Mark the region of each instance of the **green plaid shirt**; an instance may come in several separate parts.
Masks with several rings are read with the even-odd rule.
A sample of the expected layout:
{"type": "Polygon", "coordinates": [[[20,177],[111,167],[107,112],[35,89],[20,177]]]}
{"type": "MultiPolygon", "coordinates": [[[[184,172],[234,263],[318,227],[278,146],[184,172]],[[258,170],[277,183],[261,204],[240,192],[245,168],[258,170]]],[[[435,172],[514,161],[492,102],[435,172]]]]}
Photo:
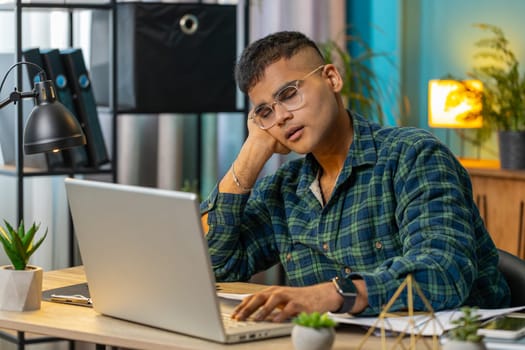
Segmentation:
{"type": "MultiPolygon", "coordinates": [[[[335,276],[364,279],[367,285],[369,306],[364,314],[377,314],[390,299],[408,274],[412,274],[435,310],[454,308],[464,304],[487,308],[508,306],[510,299],[509,288],[497,268],[498,254],[473,201],[469,176],[450,151],[428,132],[414,128],[380,127],[353,113],[354,138],[332,196],[323,208],[315,193],[319,165],[311,154],[283,165],[274,174],[259,179],[251,195],[219,193],[216,187],[201,205],[202,213],[208,212],[209,232],[207,236],[213,269],[219,281],[245,281],[254,274],[280,262],[290,285],[305,286],[327,281],[335,276]]],[[[405,291],[394,305],[394,309],[408,308],[405,291]]],[[[414,293],[414,308],[425,310],[423,302],[414,293]]]]}

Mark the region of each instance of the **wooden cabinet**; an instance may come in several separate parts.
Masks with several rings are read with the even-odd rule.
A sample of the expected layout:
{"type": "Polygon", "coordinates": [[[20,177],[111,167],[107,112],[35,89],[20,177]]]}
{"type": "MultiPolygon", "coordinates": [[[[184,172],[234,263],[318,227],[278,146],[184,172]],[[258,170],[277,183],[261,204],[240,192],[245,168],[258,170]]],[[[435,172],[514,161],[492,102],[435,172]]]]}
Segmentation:
{"type": "Polygon", "coordinates": [[[474,199],[484,220],[486,226],[497,247],[525,259],[525,171],[514,171],[500,169],[496,163],[488,162],[480,162],[474,163],[470,162],[464,164],[470,175],[472,182],[474,199]]]}

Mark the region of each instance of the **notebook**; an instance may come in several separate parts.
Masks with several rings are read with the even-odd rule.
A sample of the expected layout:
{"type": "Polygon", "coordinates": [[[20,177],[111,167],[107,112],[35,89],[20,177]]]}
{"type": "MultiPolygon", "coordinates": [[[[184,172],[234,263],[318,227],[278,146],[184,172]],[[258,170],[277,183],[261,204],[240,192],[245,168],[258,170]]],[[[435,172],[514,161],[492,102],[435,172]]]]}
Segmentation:
{"type": "Polygon", "coordinates": [[[201,227],[198,197],[192,193],[68,178],[65,182],[69,204],[94,310],[102,314],[134,322],[222,343],[232,343],[291,334],[292,323],[250,322],[232,322],[235,327],[225,327],[224,314],[233,311],[232,301],[227,301],[217,296],[215,280],[211,267],[206,240],[201,227]]]}

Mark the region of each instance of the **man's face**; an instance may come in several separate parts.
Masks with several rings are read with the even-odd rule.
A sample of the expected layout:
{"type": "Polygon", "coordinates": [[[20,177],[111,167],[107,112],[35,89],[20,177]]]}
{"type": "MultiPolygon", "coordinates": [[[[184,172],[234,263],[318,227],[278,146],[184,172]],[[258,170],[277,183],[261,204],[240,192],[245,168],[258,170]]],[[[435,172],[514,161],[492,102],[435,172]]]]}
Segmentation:
{"type": "Polygon", "coordinates": [[[339,75],[331,64],[314,71],[319,66],[318,62],[311,59],[308,53],[300,53],[289,59],[282,59],[270,65],[265,69],[263,78],[248,92],[254,108],[266,104],[273,106],[275,124],[266,131],[286,147],[301,155],[321,149],[329,138],[336,118],[339,111],[336,94],[340,89],[334,82],[334,74],[339,75]],[[296,84],[299,79],[298,93],[302,95],[302,102],[299,108],[288,110],[285,105],[275,102],[277,93],[287,86],[296,84]],[[310,72],[314,73],[303,79],[310,72]]]}

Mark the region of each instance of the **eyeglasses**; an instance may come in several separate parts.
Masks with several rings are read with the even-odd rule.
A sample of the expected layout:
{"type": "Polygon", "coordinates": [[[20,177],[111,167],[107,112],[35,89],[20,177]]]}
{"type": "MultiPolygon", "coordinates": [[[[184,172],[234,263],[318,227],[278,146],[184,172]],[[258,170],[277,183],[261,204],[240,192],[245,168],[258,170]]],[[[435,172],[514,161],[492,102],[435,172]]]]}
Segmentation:
{"type": "Polygon", "coordinates": [[[274,126],[277,122],[275,110],[275,105],[278,104],[285,108],[288,112],[296,110],[304,106],[304,96],[299,87],[301,83],[321,69],[325,67],[325,65],[321,65],[306,75],[301,79],[295,81],[289,85],[285,86],[275,94],[275,98],[273,102],[269,104],[263,104],[254,108],[249,117],[251,119],[262,129],[266,130],[274,126]]]}

